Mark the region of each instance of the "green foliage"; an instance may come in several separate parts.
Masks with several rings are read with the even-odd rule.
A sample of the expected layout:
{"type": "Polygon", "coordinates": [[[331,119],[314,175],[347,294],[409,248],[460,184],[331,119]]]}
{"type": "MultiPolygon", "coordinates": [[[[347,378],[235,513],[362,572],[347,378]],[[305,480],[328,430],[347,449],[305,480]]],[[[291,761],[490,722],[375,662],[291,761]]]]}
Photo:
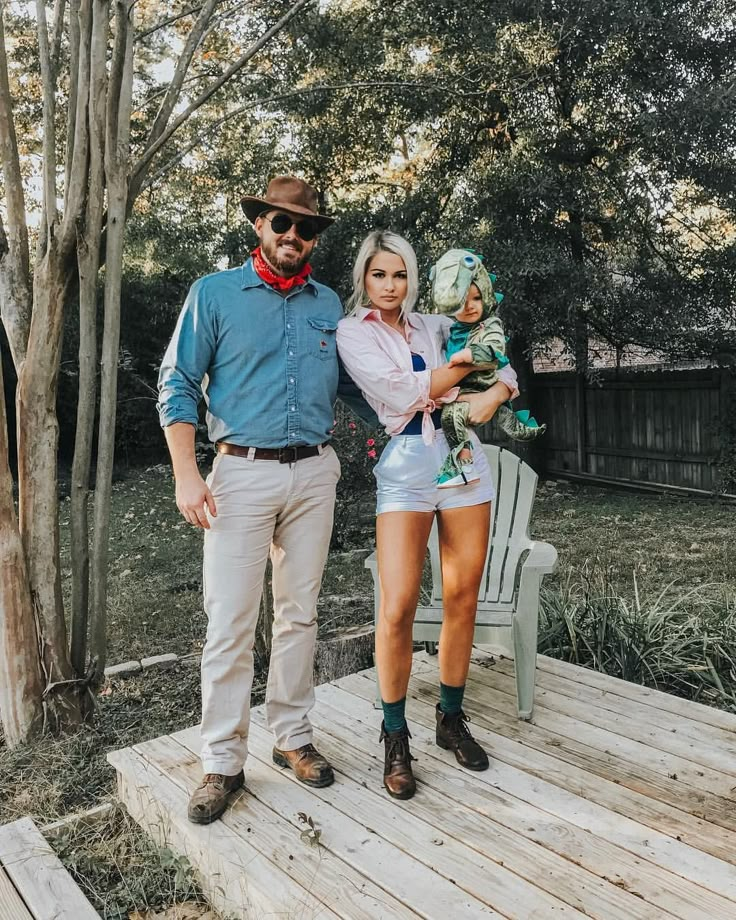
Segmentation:
{"type": "Polygon", "coordinates": [[[106,918],[128,917],[134,909],[140,911],[168,906],[173,903],[196,902],[205,903],[195,879],[193,868],[185,856],[176,854],[169,847],[157,848],[148,835],[121,809],[117,809],[106,821],[90,826],[72,827],[53,839],[52,843],[60,859],[100,915],[106,918]]]}
{"type": "Polygon", "coordinates": [[[646,595],[640,593],[635,572],[632,597],[627,597],[617,591],[607,570],[594,564],[586,566],[557,589],[544,591],[540,611],[539,652],[597,670],[615,677],[652,687],[736,712],[736,606],[726,596],[719,605],[709,594],[707,584],[684,589],[679,582],[670,582],[646,595]]]}
{"type": "Polygon", "coordinates": [[[336,407],[336,418],[332,443],[341,462],[341,478],[338,483],[334,525],[331,549],[338,550],[366,547],[373,538],[375,507],[375,483],[373,469],[387,440],[385,433],[381,430],[370,430],[353,416],[339,401],[336,407]]]}

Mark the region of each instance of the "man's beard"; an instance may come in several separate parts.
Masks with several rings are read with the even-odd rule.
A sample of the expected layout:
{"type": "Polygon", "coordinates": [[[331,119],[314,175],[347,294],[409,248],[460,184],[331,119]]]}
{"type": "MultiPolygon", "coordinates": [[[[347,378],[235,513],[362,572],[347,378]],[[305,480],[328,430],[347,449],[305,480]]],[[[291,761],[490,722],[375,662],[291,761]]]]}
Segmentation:
{"type": "Polygon", "coordinates": [[[284,277],[291,277],[297,274],[309,260],[309,254],[305,255],[301,252],[297,252],[293,250],[279,250],[277,243],[261,241],[261,251],[264,257],[271,267],[284,277]]]}

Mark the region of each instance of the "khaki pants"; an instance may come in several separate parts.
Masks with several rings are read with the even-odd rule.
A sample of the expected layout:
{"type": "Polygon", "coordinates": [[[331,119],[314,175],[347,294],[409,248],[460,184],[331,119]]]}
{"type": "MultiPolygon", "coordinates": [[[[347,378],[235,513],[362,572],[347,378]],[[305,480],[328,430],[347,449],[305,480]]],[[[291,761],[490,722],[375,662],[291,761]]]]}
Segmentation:
{"type": "Polygon", "coordinates": [[[250,698],[253,676],[253,647],[268,553],[272,559],[274,608],[273,641],[266,697],[266,715],[278,749],[291,750],[313,741],[308,714],[314,704],[313,665],[317,626],[316,604],[332,531],[336,485],[341,468],[334,450],[327,446],[318,456],[297,461],[291,465],[269,460],[251,460],[231,455],[217,455],[208,482],[218,509],[204,538],[203,593],[208,622],[206,642],[202,658],[202,757],[204,772],[232,775],[241,770],[247,755],[250,698]]]}

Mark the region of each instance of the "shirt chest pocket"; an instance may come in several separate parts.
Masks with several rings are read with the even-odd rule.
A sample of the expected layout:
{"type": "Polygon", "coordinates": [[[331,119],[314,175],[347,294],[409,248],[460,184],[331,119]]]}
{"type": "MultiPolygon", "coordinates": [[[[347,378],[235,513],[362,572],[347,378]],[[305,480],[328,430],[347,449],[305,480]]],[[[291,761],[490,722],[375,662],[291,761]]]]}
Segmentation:
{"type": "Polygon", "coordinates": [[[309,353],[315,355],[323,360],[334,360],[336,356],[336,336],[337,322],[329,319],[311,317],[307,319],[308,325],[308,339],[309,353]]]}

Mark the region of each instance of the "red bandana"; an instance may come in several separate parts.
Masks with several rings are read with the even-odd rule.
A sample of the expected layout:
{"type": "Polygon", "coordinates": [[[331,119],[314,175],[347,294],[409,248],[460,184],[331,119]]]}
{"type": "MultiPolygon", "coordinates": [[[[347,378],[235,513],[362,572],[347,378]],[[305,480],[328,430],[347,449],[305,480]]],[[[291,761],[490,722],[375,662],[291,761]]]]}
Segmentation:
{"type": "Polygon", "coordinates": [[[311,265],[305,264],[298,273],[290,277],[284,277],[277,275],[266,261],[262,254],[260,247],[256,247],[251,254],[255,270],[259,277],[276,290],[282,292],[288,291],[298,285],[305,284],[308,277],[312,270],[311,265]]]}

